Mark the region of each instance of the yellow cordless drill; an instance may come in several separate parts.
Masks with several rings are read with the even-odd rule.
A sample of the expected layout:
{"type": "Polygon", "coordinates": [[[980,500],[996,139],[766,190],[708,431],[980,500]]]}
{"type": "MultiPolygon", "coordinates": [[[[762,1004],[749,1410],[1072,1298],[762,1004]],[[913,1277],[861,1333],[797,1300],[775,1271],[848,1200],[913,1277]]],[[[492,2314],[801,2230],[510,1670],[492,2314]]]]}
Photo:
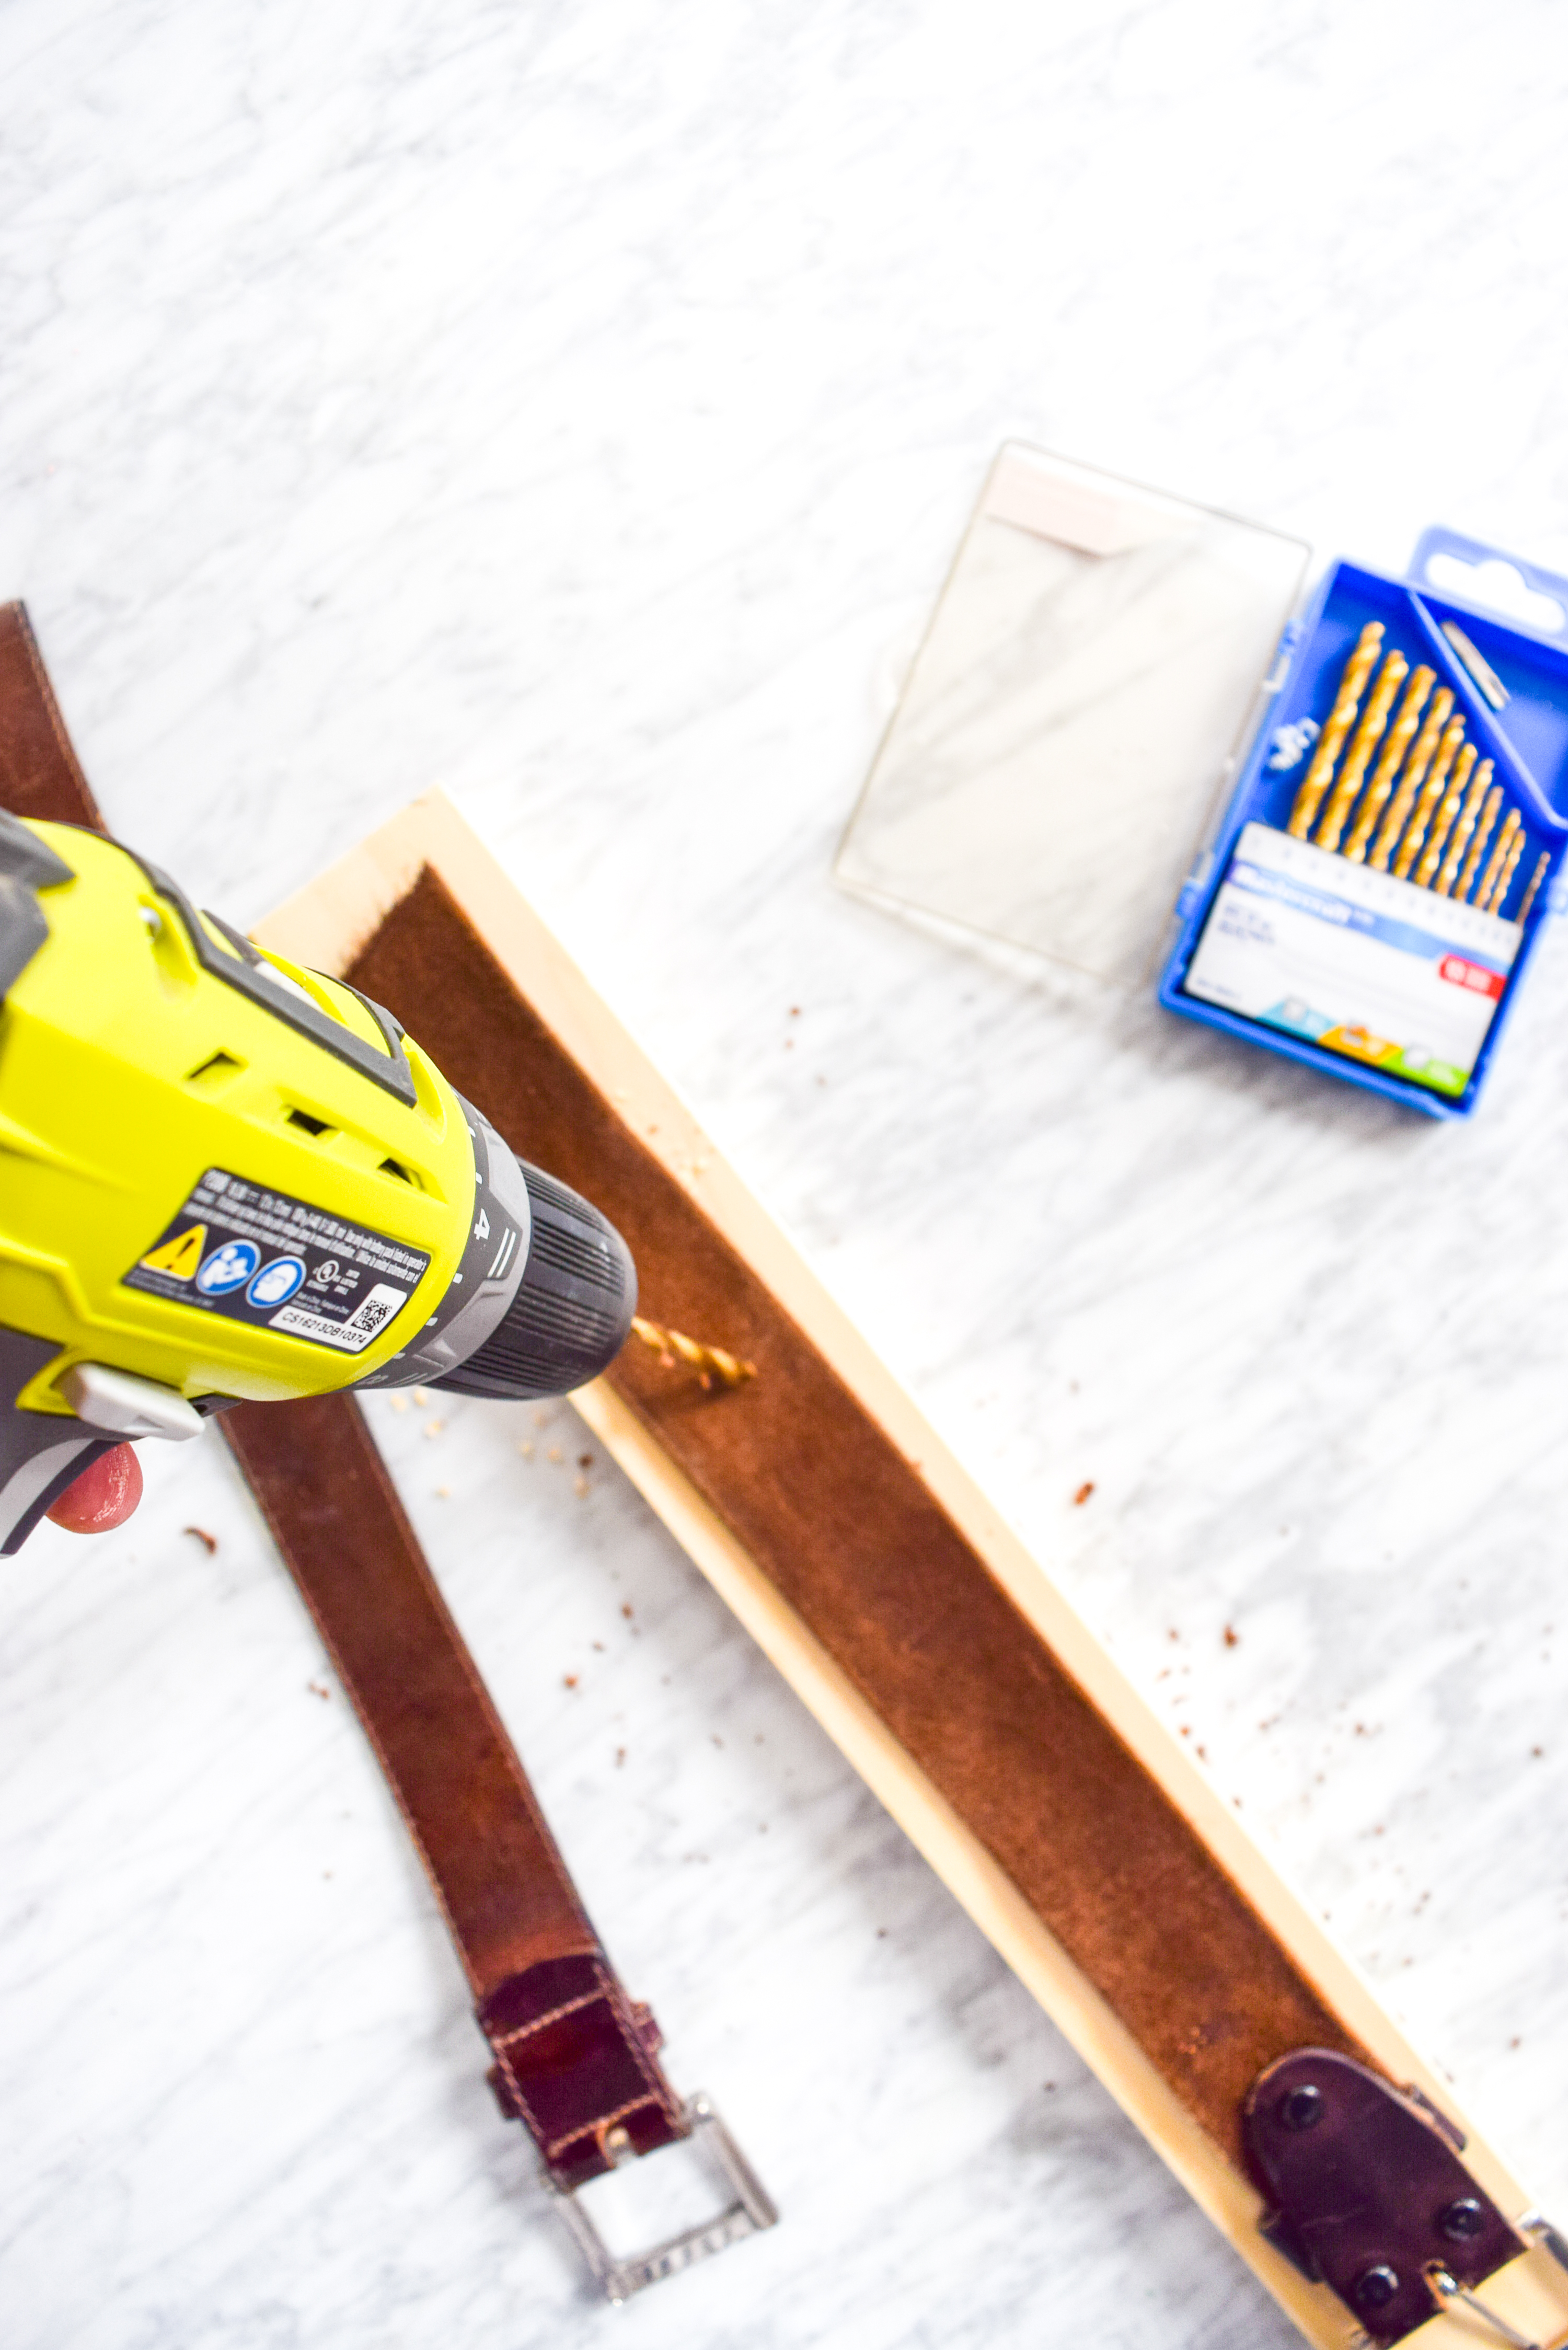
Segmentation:
{"type": "Polygon", "coordinates": [[[189,1437],[228,1402],[413,1383],[513,1399],[565,1393],[606,1367],[624,1341],[636,1305],[635,1270],[620,1235],[587,1201],[518,1159],[390,1015],[348,986],[261,951],[127,848],[82,829],[0,816],[0,1553],[15,1552],[44,1512],[94,1459],[126,1439],[189,1437]]]}

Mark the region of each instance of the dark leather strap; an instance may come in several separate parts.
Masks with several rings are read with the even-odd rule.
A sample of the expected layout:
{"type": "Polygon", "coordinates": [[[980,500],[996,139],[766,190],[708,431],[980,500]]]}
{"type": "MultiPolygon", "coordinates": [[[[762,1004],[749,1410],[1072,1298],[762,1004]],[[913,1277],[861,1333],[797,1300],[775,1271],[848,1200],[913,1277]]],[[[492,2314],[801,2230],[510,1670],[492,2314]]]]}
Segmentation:
{"type": "Polygon", "coordinates": [[[508,1737],[435,1585],[356,1402],[343,1395],[241,1407],[224,1413],[221,1423],[364,1725],[430,1877],[476,1998],[479,2020],[497,2059],[492,2083],[504,2111],[524,2120],[556,2175],[572,2184],[610,2166],[604,2140],[618,2128],[639,2154],[686,2134],[679,2103],[654,2058],[659,2038],[649,2012],[630,2002],[607,1962],[508,1737]]]}
{"type": "MultiPolygon", "coordinates": [[[[428,1872],[476,1999],[478,2020],[496,2060],[489,2076],[503,2112],[525,2123],[558,2182],[570,2187],[610,2168],[621,2145],[643,2154],[689,2133],[680,2105],[655,2059],[660,2038],[649,2009],[630,2002],[606,1960],[506,1733],[433,1580],[355,1400],[338,1394],[288,1404],[239,1405],[220,1422],[361,1720],[428,1872]]],[[[0,607],[0,806],[26,817],[105,828],[58,712],[23,606],[0,607]]]]}
{"type": "Polygon", "coordinates": [[[67,732],[45,671],[25,606],[17,601],[0,607],[0,806],[17,816],[105,829],[100,815],[67,732]]]}

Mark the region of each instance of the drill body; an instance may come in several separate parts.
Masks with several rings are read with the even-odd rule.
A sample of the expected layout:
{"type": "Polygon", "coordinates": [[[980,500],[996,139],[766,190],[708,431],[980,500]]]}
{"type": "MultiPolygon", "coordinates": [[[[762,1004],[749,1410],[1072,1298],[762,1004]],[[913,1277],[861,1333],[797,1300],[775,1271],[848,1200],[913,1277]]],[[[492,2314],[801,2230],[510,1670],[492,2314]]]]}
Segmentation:
{"type": "Polygon", "coordinates": [[[281,1399],[354,1386],[421,1384],[505,1397],[562,1393],[597,1374],[620,1347],[636,1304],[635,1273],[621,1238],[590,1204],[518,1159],[391,1016],[345,984],[265,953],[121,846],[83,830],[0,816],[0,1552],[16,1550],[39,1516],[99,1451],[131,1437],[191,1435],[229,1401],[281,1399]]]}

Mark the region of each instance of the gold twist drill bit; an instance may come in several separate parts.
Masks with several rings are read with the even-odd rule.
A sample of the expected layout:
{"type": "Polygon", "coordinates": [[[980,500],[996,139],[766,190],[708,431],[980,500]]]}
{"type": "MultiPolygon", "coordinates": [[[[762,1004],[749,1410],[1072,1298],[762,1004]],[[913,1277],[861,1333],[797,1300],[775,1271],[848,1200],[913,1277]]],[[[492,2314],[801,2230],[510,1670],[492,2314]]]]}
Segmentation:
{"type": "Polygon", "coordinates": [[[1494,861],[1501,856],[1501,868],[1490,896],[1483,898],[1483,910],[1501,917],[1524,845],[1525,838],[1521,822],[1516,811],[1511,811],[1500,837],[1494,861]]]}
{"type": "Polygon", "coordinates": [[[1344,671],[1333,710],[1319,739],[1308,772],[1298,792],[1287,827],[1292,836],[1306,840],[1332,776],[1336,759],[1354,722],[1361,696],[1377,656],[1384,632],[1383,623],[1371,622],[1365,627],[1344,671]]]}
{"type": "Polygon", "coordinates": [[[1502,799],[1501,786],[1493,785],[1488,792],[1459,881],[1453,894],[1457,902],[1470,902],[1474,882],[1502,799]]]}
{"type": "Polygon", "coordinates": [[[1387,654],[1364,714],[1351,742],[1342,771],[1334,780],[1316,837],[1316,846],[1329,851],[1335,850],[1372,755],[1383,735],[1395,697],[1408,671],[1408,662],[1397,648],[1387,654]]]}
{"type": "Polygon", "coordinates": [[[1445,687],[1435,695],[1392,800],[1368,862],[1374,870],[1387,871],[1391,854],[1404,828],[1410,808],[1428,770],[1453,706],[1453,694],[1445,687]]]}
{"type": "Polygon", "coordinates": [[[1517,922],[1522,926],[1531,910],[1550,862],[1550,851],[1542,851],[1538,860],[1520,909],[1515,918],[1517,922]]]}
{"type": "Polygon", "coordinates": [[[1435,887],[1437,894],[1446,898],[1452,893],[1468,845],[1475,829],[1479,813],[1491,781],[1495,763],[1489,759],[1483,762],[1473,776],[1459,822],[1450,839],[1435,887]]]}
{"type": "Polygon", "coordinates": [[[1444,847],[1464,804],[1467,786],[1478,756],[1477,747],[1469,743],[1462,744],[1449,786],[1433,822],[1431,832],[1414,876],[1417,886],[1430,887],[1440,868],[1444,847]]]}
{"type": "Polygon", "coordinates": [[[1469,901],[1482,911],[1490,911],[1495,886],[1520,827],[1520,820],[1516,811],[1511,809],[1498,835],[1480,884],[1469,901]]]}
{"type": "Polygon", "coordinates": [[[1436,681],[1436,671],[1423,664],[1413,672],[1407,693],[1343,852],[1349,862],[1363,863],[1371,838],[1388,799],[1396,777],[1417,731],[1428,695],[1436,681]]]}
{"type": "Polygon", "coordinates": [[[1417,804],[1399,846],[1393,868],[1396,878],[1407,879],[1417,858],[1463,738],[1464,720],[1462,716],[1452,719],[1443,733],[1439,748],[1418,797],[1417,804]]]}
{"type": "Polygon", "coordinates": [[[701,1385],[711,1388],[715,1377],[723,1386],[734,1388],[756,1376],[756,1365],[738,1358],[726,1350],[698,1342],[681,1333],[637,1315],[632,1320],[631,1330],[640,1342],[658,1353],[664,1367],[672,1369],[680,1361],[699,1371],[701,1385]]]}

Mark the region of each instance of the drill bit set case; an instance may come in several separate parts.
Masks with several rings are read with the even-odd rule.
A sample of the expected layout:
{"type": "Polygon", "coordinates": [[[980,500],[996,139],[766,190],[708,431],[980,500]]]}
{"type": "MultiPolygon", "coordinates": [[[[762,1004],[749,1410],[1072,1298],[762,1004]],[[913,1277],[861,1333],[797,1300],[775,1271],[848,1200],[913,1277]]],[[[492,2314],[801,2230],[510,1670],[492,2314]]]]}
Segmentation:
{"type": "Polygon", "coordinates": [[[1559,910],[1568,818],[1568,581],[1442,528],[1424,534],[1406,579],[1335,561],[1297,616],[1310,550],[1292,538],[1010,443],[996,459],[839,852],[837,879],[859,895],[1037,952],[1127,989],[1154,982],[1168,1009],[1441,1118],[1472,1111],[1547,914],[1559,910]]]}

